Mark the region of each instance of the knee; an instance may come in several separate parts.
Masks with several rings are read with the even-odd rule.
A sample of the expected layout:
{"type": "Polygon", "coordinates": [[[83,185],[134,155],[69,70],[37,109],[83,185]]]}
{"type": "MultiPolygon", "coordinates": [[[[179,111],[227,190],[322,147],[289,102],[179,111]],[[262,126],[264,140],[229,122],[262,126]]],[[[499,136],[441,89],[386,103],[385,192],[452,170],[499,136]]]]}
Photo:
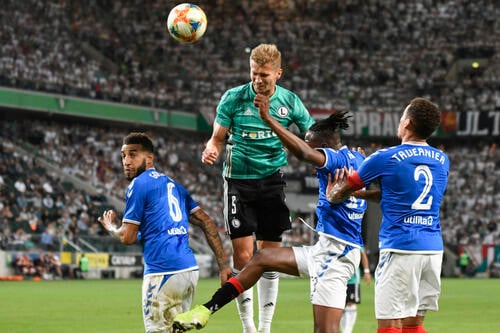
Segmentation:
{"type": "Polygon", "coordinates": [[[249,262],[253,255],[253,251],[237,251],[233,252],[233,260],[235,268],[240,270],[249,262]]]}
{"type": "Polygon", "coordinates": [[[272,256],[272,250],[270,249],[261,249],[256,252],[252,258],[252,261],[254,265],[265,267],[268,263],[272,262],[272,260],[270,260],[272,256]]]}
{"type": "Polygon", "coordinates": [[[255,261],[260,262],[258,261],[263,261],[267,255],[267,253],[266,249],[263,249],[256,251],[252,259],[255,261]]]}

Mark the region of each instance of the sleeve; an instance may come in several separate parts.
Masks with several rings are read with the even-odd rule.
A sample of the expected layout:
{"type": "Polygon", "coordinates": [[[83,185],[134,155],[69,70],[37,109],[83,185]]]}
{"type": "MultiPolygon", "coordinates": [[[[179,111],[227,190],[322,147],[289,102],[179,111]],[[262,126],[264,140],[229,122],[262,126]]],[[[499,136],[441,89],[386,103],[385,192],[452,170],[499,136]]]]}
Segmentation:
{"type": "Polygon", "coordinates": [[[296,125],[297,125],[301,132],[304,132],[308,130],[315,121],[314,120],[311,116],[306,108],[303,103],[298,96],[295,95],[294,112],[294,121],[296,125]]]}
{"type": "Polygon", "coordinates": [[[229,91],[226,91],[221,98],[219,103],[217,107],[215,121],[222,126],[229,128],[232,124],[232,120],[233,116],[232,111],[230,106],[235,104],[231,101],[233,98],[229,91]]]}
{"type": "Polygon", "coordinates": [[[191,196],[187,190],[181,185],[179,183],[175,183],[175,185],[179,193],[179,198],[184,198],[186,210],[191,214],[200,208],[198,204],[191,196]]]}
{"type": "Polygon", "coordinates": [[[334,150],[330,148],[318,148],[315,150],[321,151],[325,156],[325,164],[322,166],[318,167],[318,169],[326,169],[330,171],[336,171],[334,170],[340,167],[341,167],[339,160],[339,154],[334,150]]]}
{"type": "Polygon", "coordinates": [[[359,179],[353,177],[352,181],[357,182],[361,181],[366,187],[373,181],[381,176],[384,171],[388,169],[388,162],[386,158],[387,154],[383,154],[379,152],[375,152],[375,153],[366,158],[358,169],[357,176],[359,179]]]}
{"type": "Polygon", "coordinates": [[[129,185],[126,192],[126,196],[125,209],[122,221],[135,224],[140,225],[143,220],[144,211],[144,207],[146,200],[146,195],[147,191],[145,186],[139,182],[136,182],[137,178],[129,185]]]}

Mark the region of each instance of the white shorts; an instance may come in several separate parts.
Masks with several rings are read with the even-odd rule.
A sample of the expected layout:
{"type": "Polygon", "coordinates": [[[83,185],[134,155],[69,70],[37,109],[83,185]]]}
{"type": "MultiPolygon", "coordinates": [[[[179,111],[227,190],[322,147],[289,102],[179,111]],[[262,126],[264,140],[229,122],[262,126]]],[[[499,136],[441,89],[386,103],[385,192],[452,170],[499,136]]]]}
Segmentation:
{"type": "Polygon", "coordinates": [[[388,251],[381,251],[378,265],[375,274],[375,314],[377,319],[396,319],[416,316],[417,314],[422,315],[428,310],[434,311],[438,311],[438,299],[440,294],[441,284],[440,277],[443,253],[429,254],[412,254],[396,253],[388,251]]]}
{"type": "Polygon", "coordinates": [[[163,333],[171,332],[174,317],[178,314],[190,310],[199,276],[199,271],[189,271],[175,274],[145,276],[143,280],[142,289],[142,299],[143,319],[146,333],[160,332],[163,333]]]}
{"type": "Polygon", "coordinates": [[[298,269],[300,275],[310,277],[310,297],[312,305],[318,305],[335,308],[344,309],[346,302],[346,294],[347,282],[354,273],[360,262],[360,249],[340,242],[334,239],[320,235],[317,243],[311,246],[297,247],[293,247],[298,269]]]}

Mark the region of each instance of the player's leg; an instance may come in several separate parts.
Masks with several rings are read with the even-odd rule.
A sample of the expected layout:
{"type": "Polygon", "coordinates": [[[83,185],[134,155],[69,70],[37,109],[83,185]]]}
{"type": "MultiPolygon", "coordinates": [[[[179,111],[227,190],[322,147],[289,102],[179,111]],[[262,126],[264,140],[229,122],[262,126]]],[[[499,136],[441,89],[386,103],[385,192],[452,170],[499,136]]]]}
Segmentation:
{"type": "MultiPolygon", "coordinates": [[[[253,255],[254,251],[254,240],[253,235],[239,238],[232,239],[233,253],[233,277],[240,273],[241,269],[249,262],[253,255]]],[[[255,333],[256,331],[254,320],[253,288],[250,287],[237,296],[236,303],[237,308],[243,328],[243,333],[255,333]]]]}
{"type": "Polygon", "coordinates": [[[178,314],[188,310],[191,305],[199,275],[198,270],[171,275],[148,276],[144,277],[142,288],[142,296],[143,318],[146,333],[161,332],[172,331],[174,317],[178,314]]]}
{"type": "Polygon", "coordinates": [[[216,292],[210,301],[203,305],[209,308],[213,313],[228,303],[238,294],[252,287],[261,277],[266,271],[277,271],[291,275],[298,276],[299,272],[296,263],[293,249],[289,247],[285,248],[281,248],[265,249],[258,251],[250,261],[238,275],[231,279],[216,292]]]}
{"type": "Polygon", "coordinates": [[[298,270],[302,273],[307,271],[310,277],[310,298],[313,305],[314,323],[315,332],[323,332],[336,333],[340,332],[340,322],[346,301],[347,280],[354,274],[355,268],[359,266],[360,258],[360,250],[339,242],[334,239],[323,236],[320,236],[318,241],[314,246],[308,247],[300,247],[294,248],[298,270]]]}
{"type": "Polygon", "coordinates": [[[387,251],[381,251],[379,262],[376,272],[377,282],[375,286],[375,312],[378,323],[378,333],[384,333],[403,332],[403,318],[415,317],[418,313],[420,306],[420,283],[421,277],[427,264],[425,259],[422,255],[395,253],[387,251]]]}
{"type": "Polygon", "coordinates": [[[275,271],[295,276],[299,276],[299,273],[294,251],[292,247],[279,247],[275,248],[267,248],[257,251],[250,261],[236,277],[240,282],[244,288],[248,288],[256,283],[265,272],[275,271]]]}
{"type": "Polygon", "coordinates": [[[299,273],[295,259],[293,248],[276,248],[274,249],[265,249],[257,252],[247,265],[237,276],[230,279],[220,288],[215,292],[210,300],[201,306],[197,306],[191,310],[178,316],[174,320],[174,327],[181,328],[187,330],[204,327],[208,320],[208,316],[217,311],[228,303],[240,294],[246,289],[250,288],[257,282],[264,272],[269,271],[279,271],[288,274],[298,276],[299,273]],[[199,320],[200,316],[207,319],[199,320]]]}
{"type": "Polygon", "coordinates": [[[402,333],[402,322],[400,319],[392,321],[384,320],[378,320],[378,326],[377,333],[402,333]]]}
{"type": "Polygon", "coordinates": [[[418,297],[419,303],[417,316],[407,318],[403,319],[403,333],[427,333],[423,325],[426,311],[438,311],[438,301],[441,290],[441,282],[440,278],[442,263],[442,253],[437,254],[421,255],[423,261],[422,264],[422,269],[421,278],[419,282],[418,297]]]}
{"type": "MultiPolygon", "coordinates": [[[[254,253],[254,233],[257,228],[257,220],[254,207],[255,187],[256,180],[238,180],[226,178],[224,182],[224,217],[226,226],[226,230],[232,241],[233,253],[233,274],[236,275],[247,264],[254,253]]],[[[242,325],[243,333],[255,333],[253,295],[253,288],[250,288],[239,295],[236,300],[237,309],[242,325]]]]}
{"type": "Polygon", "coordinates": [[[346,306],[344,309],[341,320],[341,324],[340,325],[342,333],[352,333],[357,317],[357,305],[354,303],[349,303],[351,304],[346,304],[346,306]]]}
{"type": "Polygon", "coordinates": [[[402,332],[405,333],[427,333],[423,326],[425,316],[416,316],[414,317],[408,317],[403,319],[402,322],[403,327],[402,328],[402,332]]]}
{"type": "Polygon", "coordinates": [[[399,282],[400,279],[399,274],[394,271],[393,265],[394,253],[387,251],[381,251],[377,268],[375,274],[378,277],[375,285],[375,313],[378,325],[377,333],[402,333],[402,322],[400,313],[401,305],[393,302],[392,300],[397,299],[402,291],[400,289],[406,288],[406,285],[399,287],[399,284],[394,285],[393,281],[395,280],[392,274],[397,274],[399,282]],[[397,292],[397,296],[393,294],[397,292]]]}
{"type": "Polygon", "coordinates": [[[314,333],[340,333],[339,323],[342,316],[343,310],[342,308],[336,308],[318,305],[313,305],[314,327],[314,333]]]}
{"type": "Polygon", "coordinates": [[[346,305],[340,322],[340,326],[342,333],[352,333],[357,317],[357,305],[360,301],[360,285],[358,280],[358,283],[351,283],[347,285],[347,290],[346,305]]]}
{"type": "MultiPolygon", "coordinates": [[[[282,246],[282,233],[286,230],[291,229],[290,214],[289,210],[285,202],[284,183],[281,173],[278,172],[264,179],[260,183],[260,195],[258,198],[258,210],[256,211],[258,224],[256,233],[257,245],[257,249],[276,248],[282,246]]],[[[271,325],[276,306],[278,296],[279,278],[279,274],[275,271],[266,271],[260,279],[257,284],[259,311],[259,316],[258,333],[269,333],[271,330],[271,325]]]]}
{"type": "MultiPolygon", "coordinates": [[[[278,294],[279,280],[279,273],[276,271],[265,271],[257,283],[259,315],[258,333],[269,333],[271,330],[271,324],[275,309],[278,294]]],[[[257,241],[257,249],[264,249],[281,248],[281,242],[264,241],[257,241]]]]}

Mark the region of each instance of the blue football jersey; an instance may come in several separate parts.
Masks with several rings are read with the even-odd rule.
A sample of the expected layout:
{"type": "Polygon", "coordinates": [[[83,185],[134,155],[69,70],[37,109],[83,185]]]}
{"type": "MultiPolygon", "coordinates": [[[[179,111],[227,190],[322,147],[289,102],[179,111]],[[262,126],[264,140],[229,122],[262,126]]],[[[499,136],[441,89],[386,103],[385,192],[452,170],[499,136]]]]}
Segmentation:
{"type": "Polygon", "coordinates": [[[199,208],[198,204],[193,200],[185,188],[164,174],[152,169],[148,169],[132,180],[126,191],[126,204],[123,221],[139,225],[140,241],[143,247],[143,253],[145,265],[144,275],[161,273],[168,274],[198,269],[195,257],[189,246],[188,238],[189,216],[192,212],[199,208]]]}
{"type": "Polygon", "coordinates": [[[316,172],[319,185],[319,196],[316,211],[318,218],[316,229],[319,232],[356,247],[362,246],[361,227],[363,216],[367,206],[365,200],[359,199],[352,197],[345,201],[339,204],[332,204],[327,200],[326,193],[326,188],[328,184],[328,174],[331,173],[333,178],[336,169],[345,167],[357,170],[364,159],[363,155],[344,146],[338,150],[327,148],[321,150],[325,153],[326,161],[324,167],[318,167],[316,172]]]}
{"type": "Polygon", "coordinates": [[[424,143],[407,143],[386,149],[381,149],[367,158],[358,171],[359,178],[366,185],[379,178],[382,196],[380,204],[382,212],[382,220],[379,233],[379,248],[393,250],[397,252],[434,252],[443,250],[443,243],[440,224],[440,205],[446,188],[449,171],[449,160],[445,153],[424,143]]]}

